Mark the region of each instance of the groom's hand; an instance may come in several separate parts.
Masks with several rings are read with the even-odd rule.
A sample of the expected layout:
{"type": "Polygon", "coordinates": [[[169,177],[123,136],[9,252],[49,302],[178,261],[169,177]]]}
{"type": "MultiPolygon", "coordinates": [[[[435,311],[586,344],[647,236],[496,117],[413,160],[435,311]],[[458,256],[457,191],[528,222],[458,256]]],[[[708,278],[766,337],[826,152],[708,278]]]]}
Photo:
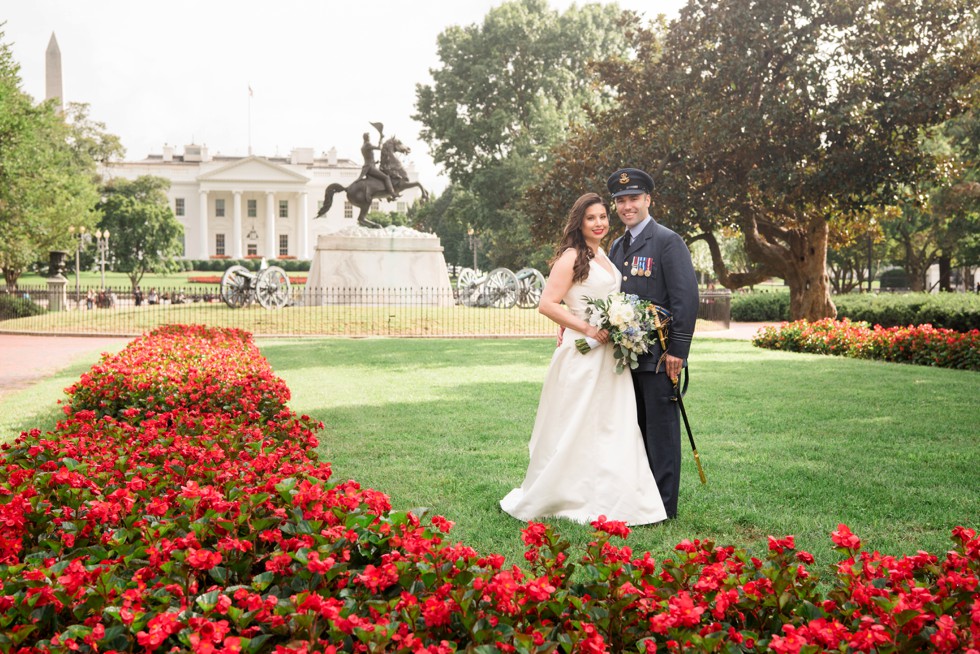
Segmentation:
{"type": "Polygon", "coordinates": [[[565,326],[559,326],[557,334],[556,343],[556,347],[560,347],[563,341],[563,337],[565,329],[565,326]]]}
{"type": "Polygon", "coordinates": [[[673,383],[676,384],[683,367],[683,359],[667,354],[665,358],[666,373],[673,383]]]}

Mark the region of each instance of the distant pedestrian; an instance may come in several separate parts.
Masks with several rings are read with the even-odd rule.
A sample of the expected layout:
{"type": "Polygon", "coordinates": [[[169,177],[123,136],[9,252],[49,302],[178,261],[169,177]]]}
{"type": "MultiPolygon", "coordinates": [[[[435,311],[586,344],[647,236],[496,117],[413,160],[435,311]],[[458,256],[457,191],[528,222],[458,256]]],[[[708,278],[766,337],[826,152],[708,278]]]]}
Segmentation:
{"type": "Polygon", "coordinates": [[[140,307],[143,301],[143,293],[138,286],[133,293],[135,306],[140,307]]]}

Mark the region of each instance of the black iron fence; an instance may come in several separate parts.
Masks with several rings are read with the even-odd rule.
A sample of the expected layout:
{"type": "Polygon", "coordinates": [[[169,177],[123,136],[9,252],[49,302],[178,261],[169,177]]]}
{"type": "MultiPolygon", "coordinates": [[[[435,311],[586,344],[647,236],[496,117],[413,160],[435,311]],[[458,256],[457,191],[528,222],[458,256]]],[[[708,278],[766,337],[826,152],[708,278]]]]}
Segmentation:
{"type": "MultiPolygon", "coordinates": [[[[135,295],[130,289],[71,288],[56,298],[45,286],[21,286],[14,291],[0,290],[0,331],[24,333],[138,335],[162,324],[203,324],[244,329],[258,335],[326,335],[356,337],[385,336],[424,337],[457,337],[554,336],[555,325],[533,308],[478,306],[463,306],[451,289],[333,288],[292,287],[284,307],[266,310],[255,301],[241,308],[231,308],[222,301],[219,285],[196,288],[161,288],[135,295]]],[[[699,331],[728,329],[730,321],[730,294],[726,291],[702,291],[698,324],[699,331]]]]}

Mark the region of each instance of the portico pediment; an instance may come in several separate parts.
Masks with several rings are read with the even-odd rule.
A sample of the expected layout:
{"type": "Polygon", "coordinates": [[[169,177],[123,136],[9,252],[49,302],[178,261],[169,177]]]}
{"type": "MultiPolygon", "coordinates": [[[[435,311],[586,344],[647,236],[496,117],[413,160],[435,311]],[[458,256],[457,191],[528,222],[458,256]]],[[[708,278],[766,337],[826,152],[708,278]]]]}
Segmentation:
{"type": "Polygon", "coordinates": [[[233,183],[292,184],[307,184],[311,178],[299,172],[269,161],[260,157],[250,156],[239,160],[227,163],[206,171],[198,176],[198,181],[209,186],[216,184],[233,183]]]}

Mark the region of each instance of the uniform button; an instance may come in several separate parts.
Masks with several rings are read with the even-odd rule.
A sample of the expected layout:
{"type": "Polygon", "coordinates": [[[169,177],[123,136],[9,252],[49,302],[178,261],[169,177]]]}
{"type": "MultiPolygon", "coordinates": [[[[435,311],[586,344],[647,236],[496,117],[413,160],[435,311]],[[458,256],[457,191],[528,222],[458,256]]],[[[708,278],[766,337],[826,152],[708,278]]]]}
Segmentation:
{"type": "Polygon", "coordinates": [[[625,281],[627,281],[627,277],[625,274],[623,277],[624,282],[625,281]]]}
{"type": "Polygon", "coordinates": [[[624,261],[624,265],[628,265],[628,261],[624,261]]]}

